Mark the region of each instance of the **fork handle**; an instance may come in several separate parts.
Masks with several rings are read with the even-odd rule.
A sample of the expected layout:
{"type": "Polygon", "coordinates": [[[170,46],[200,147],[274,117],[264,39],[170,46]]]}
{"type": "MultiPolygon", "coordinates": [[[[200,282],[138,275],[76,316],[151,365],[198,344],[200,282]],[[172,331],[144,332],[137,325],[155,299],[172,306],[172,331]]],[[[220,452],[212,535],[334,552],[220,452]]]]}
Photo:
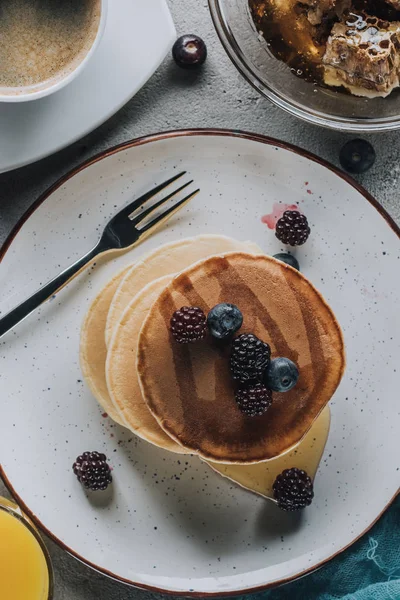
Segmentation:
{"type": "Polygon", "coordinates": [[[104,250],[99,242],[93,249],[38,290],[34,294],[4,316],[0,320],[0,338],[2,336],[24,319],[43,303],[61,289],[82,271],[87,264],[91,262],[99,254],[104,250]]]}

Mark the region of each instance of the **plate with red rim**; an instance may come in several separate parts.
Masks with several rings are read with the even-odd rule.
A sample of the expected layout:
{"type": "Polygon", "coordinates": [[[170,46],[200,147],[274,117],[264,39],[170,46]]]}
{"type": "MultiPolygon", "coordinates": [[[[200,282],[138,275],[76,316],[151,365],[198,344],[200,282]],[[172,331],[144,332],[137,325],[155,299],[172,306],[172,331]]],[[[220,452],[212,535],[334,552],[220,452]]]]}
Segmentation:
{"type": "Polygon", "coordinates": [[[168,177],[175,170],[187,169],[202,192],[164,228],[137,248],[118,258],[96,264],[1,340],[1,475],[23,508],[57,543],[88,565],[116,579],[148,589],[176,594],[223,596],[263,589],[297,578],[323,565],[366,532],[395,498],[399,489],[398,439],[399,423],[396,371],[400,340],[397,310],[398,300],[399,228],[374,198],[354,181],[324,161],[300,149],[262,136],[226,130],[189,130],[157,134],[130,142],[105,152],[71,172],[43,195],[17,226],[1,250],[0,279],[2,291],[0,310],[2,314],[42,283],[93,246],[107,218],[132,197],[168,177]],[[95,295],[117,270],[162,243],[205,233],[222,233],[241,240],[251,239],[270,255],[284,250],[273,231],[274,219],[285,205],[296,205],[308,217],[312,230],[308,243],[294,250],[302,271],[327,299],[343,328],[347,354],[347,371],[330,404],[333,418],[327,446],[316,478],[314,503],[300,514],[289,514],[219,477],[195,457],[178,456],[153,447],[112,422],[101,410],[83,382],[79,366],[79,333],[84,314],[95,295]],[[95,449],[106,453],[113,468],[113,486],[105,493],[87,496],[72,473],[71,465],[78,454],[95,449]]]}

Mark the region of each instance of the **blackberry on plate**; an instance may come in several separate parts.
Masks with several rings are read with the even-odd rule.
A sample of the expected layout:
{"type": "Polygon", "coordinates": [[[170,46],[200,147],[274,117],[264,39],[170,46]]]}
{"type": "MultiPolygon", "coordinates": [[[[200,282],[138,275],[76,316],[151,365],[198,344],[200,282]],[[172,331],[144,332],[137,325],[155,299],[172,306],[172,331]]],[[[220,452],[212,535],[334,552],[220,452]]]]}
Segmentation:
{"type": "Polygon", "coordinates": [[[178,66],[185,69],[193,69],[202,65],[205,61],[207,57],[207,49],[206,45],[202,39],[196,35],[192,34],[187,34],[178,38],[174,44],[172,50],[172,54],[175,61],[178,66]]]}
{"type": "Polygon", "coordinates": [[[297,383],[299,376],[299,372],[296,364],[287,358],[282,357],[278,357],[271,360],[264,374],[264,384],[270,389],[277,392],[286,392],[291,390],[297,383]]]}
{"type": "Polygon", "coordinates": [[[261,379],[263,373],[268,366],[270,361],[271,351],[270,346],[253,334],[242,334],[233,341],[231,350],[230,363],[231,372],[234,380],[238,380],[242,382],[250,380],[257,380],[261,379]]]}
{"type": "Polygon", "coordinates": [[[95,451],[93,452],[85,452],[77,458],[73,465],[73,470],[79,481],[84,487],[93,491],[105,490],[112,481],[111,470],[107,462],[106,456],[103,454],[95,451]]]}
{"type": "Polygon", "coordinates": [[[292,255],[288,253],[279,253],[273,256],[275,259],[279,260],[292,267],[299,271],[300,271],[300,266],[298,261],[295,256],[292,255]]]}
{"type": "Polygon", "coordinates": [[[250,417],[260,416],[266,412],[272,403],[272,392],[260,383],[249,383],[245,384],[241,384],[238,388],[235,395],[236,401],[241,412],[250,417]]]}
{"type": "Polygon", "coordinates": [[[273,489],[274,497],[278,505],[282,510],[289,511],[294,511],[302,509],[310,505],[314,496],[313,483],[311,479],[306,472],[295,467],[284,470],[281,474],[277,476],[273,485],[273,489]]]}
{"type": "Polygon", "coordinates": [[[202,339],[206,336],[207,330],[207,322],[205,314],[200,308],[184,306],[173,313],[170,323],[170,327],[172,334],[177,342],[182,344],[194,342],[202,339]]]}
{"type": "Polygon", "coordinates": [[[359,174],[365,172],[373,166],[376,158],[376,154],[374,148],[368,141],[361,139],[356,139],[348,141],[341,149],[339,156],[340,162],[342,167],[349,172],[359,174]]]}
{"type": "Polygon", "coordinates": [[[236,305],[228,303],[220,303],[212,308],[208,314],[207,319],[208,328],[213,337],[219,340],[223,340],[231,337],[239,330],[243,322],[243,315],[236,305]]]}
{"type": "Polygon", "coordinates": [[[282,243],[295,246],[304,244],[308,239],[310,232],[310,228],[306,217],[297,210],[288,210],[284,212],[282,217],[276,222],[276,236],[282,243]]]}

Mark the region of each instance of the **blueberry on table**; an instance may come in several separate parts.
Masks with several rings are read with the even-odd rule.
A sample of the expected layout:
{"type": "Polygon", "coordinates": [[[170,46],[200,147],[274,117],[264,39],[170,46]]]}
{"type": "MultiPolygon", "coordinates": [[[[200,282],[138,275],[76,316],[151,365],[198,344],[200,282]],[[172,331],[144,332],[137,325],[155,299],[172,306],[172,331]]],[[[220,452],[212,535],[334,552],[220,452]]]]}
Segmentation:
{"type": "Polygon", "coordinates": [[[368,141],[361,139],[355,139],[349,141],[341,148],[339,157],[342,167],[349,172],[357,174],[364,173],[373,166],[376,158],[376,154],[374,148],[368,141]]]}
{"type": "Polygon", "coordinates": [[[298,380],[299,374],[297,366],[289,359],[283,357],[279,357],[271,360],[264,374],[264,384],[270,389],[276,392],[286,392],[292,389],[296,384],[298,380]]]}
{"type": "Polygon", "coordinates": [[[207,319],[208,328],[212,336],[217,339],[220,340],[226,339],[234,335],[240,328],[243,322],[243,315],[236,305],[228,303],[220,303],[212,308],[208,314],[207,319]]]}
{"type": "Polygon", "coordinates": [[[185,69],[193,69],[199,67],[205,62],[207,55],[207,47],[203,40],[199,37],[193,34],[187,34],[178,38],[174,44],[172,50],[172,54],[175,61],[178,66],[185,69]]]}
{"type": "Polygon", "coordinates": [[[290,266],[299,271],[300,271],[300,266],[298,260],[292,255],[288,253],[279,253],[272,256],[276,259],[290,266]]]}

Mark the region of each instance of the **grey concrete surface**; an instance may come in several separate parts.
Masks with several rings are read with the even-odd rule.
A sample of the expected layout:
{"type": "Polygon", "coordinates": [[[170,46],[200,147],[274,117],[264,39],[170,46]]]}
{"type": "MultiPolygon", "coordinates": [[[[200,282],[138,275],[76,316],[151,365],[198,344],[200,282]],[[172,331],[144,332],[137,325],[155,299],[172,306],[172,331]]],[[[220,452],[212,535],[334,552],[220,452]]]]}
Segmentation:
{"type": "MultiPolygon", "coordinates": [[[[79,163],[102,150],[135,137],[170,129],[190,127],[216,127],[241,129],[266,134],[296,144],[338,164],[338,153],[342,144],[352,136],[323,130],[296,120],[260,97],[239,75],[223,51],[212,24],[206,0],[169,0],[179,34],[193,32],[202,36],[208,45],[209,56],[205,67],[200,74],[187,73],[176,68],[169,56],[158,71],[141,91],[115,116],[94,132],[67,149],[43,161],[8,174],[0,175],[0,244],[4,241],[8,233],[31,203],[55,180],[79,163]]],[[[151,594],[123,586],[91,571],[60,550],[56,545],[48,541],[55,569],[56,579],[55,600],[122,600],[148,598],[151,594]]],[[[399,180],[400,132],[367,136],[377,150],[376,166],[358,180],[369,189],[400,224],[399,180]]],[[[0,482],[0,494],[6,494],[0,482]]]]}

